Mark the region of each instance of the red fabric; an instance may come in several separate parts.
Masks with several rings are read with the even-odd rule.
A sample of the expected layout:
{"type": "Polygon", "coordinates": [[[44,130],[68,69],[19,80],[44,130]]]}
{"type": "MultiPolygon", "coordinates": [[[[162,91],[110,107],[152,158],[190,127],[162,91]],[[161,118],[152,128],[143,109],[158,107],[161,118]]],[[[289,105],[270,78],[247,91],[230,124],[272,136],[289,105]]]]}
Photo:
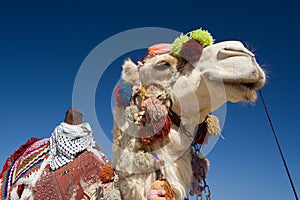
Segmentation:
{"type": "Polygon", "coordinates": [[[86,199],[90,198],[85,192],[81,184],[81,180],[87,184],[90,185],[99,181],[99,175],[100,169],[105,165],[100,160],[91,153],[87,151],[85,151],[82,153],[71,162],[64,166],[54,171],[53,171],[48,168],[46,168],[38,181],[35,186],[34,191],[35,191],[34,200],[47,199],[56,200],[69,200],[74,194],[76,200],[86,199]]]}
{"type": "Polygon", "coordinates": [[[171,48],[171,45],[166,43],[159,43],[161,44],[156,44],[148,48],[148,55],[152,56],[156,55],[161,54],[169,53],[171,48]]]}

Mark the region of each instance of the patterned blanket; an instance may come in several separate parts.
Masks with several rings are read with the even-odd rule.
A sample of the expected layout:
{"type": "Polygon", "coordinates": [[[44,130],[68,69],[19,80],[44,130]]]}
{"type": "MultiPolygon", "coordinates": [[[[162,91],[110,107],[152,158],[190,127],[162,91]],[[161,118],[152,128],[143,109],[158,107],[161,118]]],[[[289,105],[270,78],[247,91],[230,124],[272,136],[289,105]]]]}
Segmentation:
{"type": "Polygon", "coordinates": [[[33,140],[31,139],[19,148],[7,161],[1,174],[1,181],[0,190],[1,188],[0,198],[1,200],[5,199],[8,193],[11,193],[14,188],[18,187],[18,181],[21,179],[25,180],[28,179],[35,173],[39,170],[43,161],[48,158],[49,148],[50,144],[48,139],[37,139],[33,140]],[[16,157],[16,152],[19,154],[16,157]]]}
{"type": "Polygon", "coordinates": [[[34,199],[43,199],[47,197],[51,197],[50,199],[68,200],[71,199],[90,199],[90,193],[88,192],[93,184],[99,186],[99,174],[100,170],[108,161],[97,142],[89,151],[86,150],[79,154],[73,161],[62,167],[54,171],[50,169],[49,162],[51,156],[49,156],[50,150],[50,142],[48,138],[46,139],[32,139],[18,149],[7,161],[0,175],[0,200],[5,200],[8,195],[17,195],[19,196],[26,185],[33,187],[33,191],[35,192],[34,199]]]}

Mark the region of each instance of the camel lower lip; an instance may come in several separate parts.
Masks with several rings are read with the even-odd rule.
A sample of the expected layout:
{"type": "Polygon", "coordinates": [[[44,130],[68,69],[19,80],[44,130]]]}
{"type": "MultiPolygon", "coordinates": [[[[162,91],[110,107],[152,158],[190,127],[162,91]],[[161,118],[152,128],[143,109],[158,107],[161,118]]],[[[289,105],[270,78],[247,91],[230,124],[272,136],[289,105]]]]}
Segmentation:
{"type": "Polygon", "coordinates": [[[235,96],[233,102],[240,100],[246,102],[254,102],[257,98],[256,88],[254,87],[249,86],[249,84],[245,84],[229,83],[225,83],[225,86],[228,87],[234,87],[236,91],[238,91],[236,98],[235,96]]]}
{"type": "Polygon", "coordinates": [[[247,90],[254,90],[252,91],[256,90],[257,87],[255,83],[223,83],[226,85],[233,87],[239,87],[240,89],[247,90]]]}

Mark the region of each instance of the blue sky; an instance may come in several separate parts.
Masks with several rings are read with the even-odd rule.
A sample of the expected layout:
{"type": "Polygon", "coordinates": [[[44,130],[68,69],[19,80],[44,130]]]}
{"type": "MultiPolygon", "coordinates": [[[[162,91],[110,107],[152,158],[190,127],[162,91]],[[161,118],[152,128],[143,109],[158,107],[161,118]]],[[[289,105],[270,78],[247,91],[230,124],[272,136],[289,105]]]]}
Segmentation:
{"type": "MultiPolygon", "coordinates": [[[[139,27],[163,27],[186,33],[191,30],[201,27],[210,30],[217,42],[227,40],[240,40],[252,50],[268,74],[267,85],[262,89],[276,130],[289,166],[296,188],[300,193],[300,138],[297,126],[300,122],[299,117],[298,99],[300,98],[298,85],[299,69],[300,24],[299,7],[296,1],[212,1],[192,1],[153,1],[149,2],[139,1],[108,2],[92,1],[64,1],[58,2],[22,1],[0,2],[0,89],[1,93],[0,100],[1,118],[0,163],[2,167],[7,157],[30,137],[49,137],[53,128],[63,120],[65,111],[72,105],[72,91],[77,72],[87,55],[99,44],[106,39],[120,32],[139,27]]],[[[212,198],[216,200],[239,199],[250,200],[271,199],[275,200],[294,199],[292,192],[260,99],[253,105],[241,103],[234,104],[228,103],[225,123],[222,133],[226,139],[219,141],[208,156],[212,166],[207,179],[212,191],[212,198]]],[[[124,55],[111,64],[100,81],[97,90],[95,107],[98,118],[105,133],[109,137],[112,127],[110,104],[111,91],[120,74],[122,61],[129,55],[124,55]]],[[[142,52],[131,52],[130,55],[137,56],[142,52]]]]}

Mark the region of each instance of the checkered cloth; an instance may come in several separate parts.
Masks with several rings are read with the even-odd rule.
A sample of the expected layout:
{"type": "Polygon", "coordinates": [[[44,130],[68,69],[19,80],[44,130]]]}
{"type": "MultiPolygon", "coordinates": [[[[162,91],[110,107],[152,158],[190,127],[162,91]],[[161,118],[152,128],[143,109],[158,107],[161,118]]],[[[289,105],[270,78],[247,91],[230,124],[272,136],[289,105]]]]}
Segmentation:
{"type": "Polygon", "coordinates": [[[70,162],[75,158],[77,154],[92,146],[94,144],[94,140],[92,134],[92,130],[89,124],[85,123],[77,125],[71,125],[63,122],[55,128],[50,139],[50,154],[51,158],[50,165],[51,169],[54,170],[59,168],[65,165],[70,162]]]}

